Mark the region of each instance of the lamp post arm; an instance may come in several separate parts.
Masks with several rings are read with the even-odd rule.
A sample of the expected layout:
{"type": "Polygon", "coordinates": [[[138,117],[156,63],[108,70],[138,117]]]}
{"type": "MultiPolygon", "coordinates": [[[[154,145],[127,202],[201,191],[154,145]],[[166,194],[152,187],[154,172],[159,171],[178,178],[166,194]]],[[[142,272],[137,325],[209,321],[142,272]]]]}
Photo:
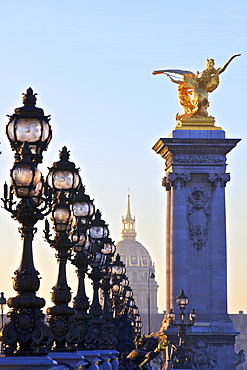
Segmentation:
{"type": "Polygon", "coordinates": [[[4,204],[4,209],[13,214],[14,214],[15,210],[13,210],[13,205],[14,205],[18,202],[13,201],[13,195],[12,186],[8,187],[7,183],[5,181],[4,188],[4,197],[2,198],[1,199],[4,204]]]}
{"type": "Polygon", "coordinates": [[[50,227],[49,223],[47,219],[45,219],[45,230],[43,231],[44,233],[45,242],[46,240],[50,245],[54,243],[54,241],[55,240],[51,239],[50,227]]]}
{"type": "Polygon", "coordinates": [[[40,212],[42,212],[44,217],[48,215],[51,212],[53,204],[52,203],[52,199],[46,198],[44,200],[43,198],[44,204],[40,209],[39,208],[40,212]]]}
{"type": "Polygon", "coordinates": [[[194,325],[194,320],[190,320],[188,324],[187,323],[187,327],[190,327],[194,325]]]}

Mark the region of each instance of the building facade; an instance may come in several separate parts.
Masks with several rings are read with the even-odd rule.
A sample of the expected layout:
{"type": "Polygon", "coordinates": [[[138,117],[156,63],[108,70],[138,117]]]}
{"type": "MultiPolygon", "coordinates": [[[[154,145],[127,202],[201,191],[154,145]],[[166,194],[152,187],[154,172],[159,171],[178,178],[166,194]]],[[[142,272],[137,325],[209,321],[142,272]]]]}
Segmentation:
{"type": "Polygon", "coordinates": [[[137,234],[135,228],[135,217],[132,217],[130,209],[130,195],[128,194],[126,217],[122,216],[122,225],[121,240],[116,245],[116,253],[119,253],[121,260],[126,265],[126,274],[129,280],[129,284],[133,290],[133,296],[139,309],[143,324],[143,332],[148,333],[148,316],[152,317],[150,321],[150,330],[155,331],[159,330],[161,321],[155,319],[156,314],[158,316],[157,297],[158,285],[155,279],[155,268],[150,255],[146,248],[140,243],[136,239],[137,234]]]}

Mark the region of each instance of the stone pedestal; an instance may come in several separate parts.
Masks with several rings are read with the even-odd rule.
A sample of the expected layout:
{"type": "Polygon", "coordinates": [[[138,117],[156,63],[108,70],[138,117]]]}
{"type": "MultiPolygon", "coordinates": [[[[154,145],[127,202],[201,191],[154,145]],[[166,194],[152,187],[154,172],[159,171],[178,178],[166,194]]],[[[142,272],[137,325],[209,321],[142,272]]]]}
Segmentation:
{"type": "MultiPolygon", "coordinates": [[[[234,345],[236,332],[227,313],[226,221],[225,208],[225,187],[231,176],[226,172],[226,156],[238,143],[240,139],[226,139],[224,131],[208,123],[201,129],[187,129],[189,123],[185,122],[181,127],[177,126],[168,138],[161,138],[152,148],[166,160],[166,175],[163,180],[163,186],[167,189],[166,254],[166,309],[168,313],[171,307],[178,315],[178,310],[175,300],[181,289],[184,289],[185,294],[189,297],[188,314],[193,307],[197,314],[196,322],[188,334],[195,341],[204,341],[215,354],[217,361],[217,369],[227,370],[234,369],[234,345]]],[[[200,128],[200,123],[191,122],[192,126],[200,128]]]]}
{"type": "Polygon", "coordinates": [[[79,354],[83,356],[86,361],[88,362],[88,367],[86,367],[90,370],[99,370],[100,368],[100,364],[102,361],[102,360],[97,352],[93,350],[81,350],[83,351],[78,351],[79,354]]]}
{"type": "Polygon", "coordinates": [[[99,349],[101,350],[96,350],[96,351],[102,359],[102,363],[100,365],[100,370],[112,370],[111,359],[110,352],[111,351],[107,350],[99,349]]]}
{"type": "Polygon", "coordinates": [[[62,366],[58,366],[57,362],[49,357],[47,356],[0,356],[0,370],[24,370],[22,369],[29,370],[63,370],[67,367],[62,366]]]}
{"type": "Polygon", "coordinates": [[[58,364],[61,365],[65,364],[75,369],[84,369],[88,367],[88,363],[81,354],[80,354],[76,352],[57,352],[53,351],[55,352],[50,352],[49,355],[53,360],[57,361],[58,364]]]}
{"type": "Polygon", "coordinates": [[[119,356],[119,352],[115,350],[112,350],[111,348],[110,353],[110,357],[111,361],[110,361],[112,368],[112,370],[118,370],[119,363],[118,360],[119,356]]]}
{"type": "Polygon", "coordinates": [[[86,350],[78,351],[78,353],[84,357],[84,358],[88,363],[88,369],[93,370],[117,370],[118,368],[118,362],[117,357],[118,359],[119,352],[115,350],[104,350],[100,349],[98,350],[86,350]]]}
{"type": "Polygon", "coordinates": [[[201,118],[196,117],[192,118],[193,117],[181,117],[177,120],[177,124],[175,128],[175,130],[200,130],[198,131],[207,130],[222,130],[222,128],[220,127],[215,126],[215,118],[211,116],[207,116],[203,117],[199,117],[201,118]]]}

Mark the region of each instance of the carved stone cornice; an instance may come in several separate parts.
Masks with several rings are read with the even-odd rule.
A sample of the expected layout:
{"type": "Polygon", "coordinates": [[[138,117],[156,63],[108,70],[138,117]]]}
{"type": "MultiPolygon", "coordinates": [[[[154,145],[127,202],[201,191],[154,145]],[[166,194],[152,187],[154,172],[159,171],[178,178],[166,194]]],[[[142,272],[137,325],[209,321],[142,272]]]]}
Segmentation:
{"type": "Polygon", "coordinates": [[[204,154],[218,154],[225,155],[229,152],[236,146],[240,139],[203,139],[197,138],[193,139],[189,138],[182,139],[174,138],[161,138],[152,148],[155,152],[164,158],[169,150],[173,155],[178,154],[185,154],[189,152],[193,153],[204,154]]]}
{"type": "Polygon", "coordinates": [[[163,178],[162,181],[162,186],[164,186],[165,187],[167,191],[171,190],[171,187],[177,187],[179,181],[181,186],[181,187],[185,187],[187,183],[190,179],[191,178],[189,173],[176,173],[170,172],[172,173],[168,173],[168,176],[163,178]]]}
{"type": "Polygon", "coordinates": [[[210,175],[209,173],[208,179],[211,183],[212,188],[213,187],[217,187],[220,184],[221,187],[226,187],[226,184],[229,180],[230,182],[230,174],[228,173],[219,174],[211,173],[210,175]]]}
{"type": "Polygon", "coordinates": [[[157,142],[152,148],[156,153],[161,155],[165,159],[166,163],[166,170],[170,170],[173,165],[186,164],[184,165],[193,166],[194,164],[211,165],[209,164],[221,166],[225,165],[226,159],[226,154],[230,152],[237,144],[241,139],[207,138],[209,139],[195,138],[160,138],[157,142]]]}

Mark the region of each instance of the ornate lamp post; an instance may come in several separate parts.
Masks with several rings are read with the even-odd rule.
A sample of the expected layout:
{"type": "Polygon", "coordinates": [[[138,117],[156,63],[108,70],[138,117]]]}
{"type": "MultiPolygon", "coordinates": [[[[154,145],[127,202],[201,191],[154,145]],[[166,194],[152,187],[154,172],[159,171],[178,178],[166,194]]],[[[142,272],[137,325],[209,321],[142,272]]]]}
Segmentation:
{"type": "Polygon", "coordinates": [[[141,334],[141,331],[143,326],[139,312],[139,310],[135,304],[131,309],[133,317],[133,319],[132,323],[135,333],[135,341],[136,341],[140,338],[141,334]]]}
{"type": "Polygon", "coordinates": [[[180,311],[179,321],[175,321],[175,314],[172,308],[167,316],[170,325],[178,328],[178,338],[179,340],[174,353],[172,355],[173,360],[172,361],[172,368],[183,369],[187,368],[191,368],[189,348],[185,343],[186,331],[187,328],[193,326],[195,322],[196,314],[193,308],[186,321],[184,311],[189,301],[187,296],[184,293],[183,288],[177,297],[176,302],[180,311]]]}
{"type": "Polygon", "coordinates": [[[89,228],[89,236],[91,243],[91,251],[92,257],[90,263],[92,270],[89,275],[93,282],[93,300],[89,312],[95,317],[99,318],[102,314],[102,310],[101,306],[99,302],[99,290],[100,286],[99,282],[103,276],[101,273],[101,269],[104,263],[104,254],[100,252],[103,247],[103,239],[108,237],[109,233],[108,227],[105,223],[105,221],[101,219],[101,214],[98,209],[95,213],[94,218],[91,222],[89,228]]]}
{"type": "Polygon", "coordinates": [[[173,326],[178,328],[178,331],[179,345],[184,341],[186,334],[186,329],[189,327],[193,326],[195,321],[196,315],[196,314],[193,308],[190,314],[187,321],[185,319],[185,315],[184,311],[189,301],[187,296],[184,293],[183,288],[180,292],[179,296],[177,296],[176,302],[180,311],[180,319],[179,321],[175,321],[175,313],[174,313],[172,308],[167,316],[170,324],[173,326]]]}
{"type": "Polygon", "coordinates": [[[142,327],[143,326],[140,315],[138,314],[136,314],[135,317],[134,326],[135,334],[135,338],[138,338],[140,336],[142,327]]]}
{"type": "Polygon", "coordinates": [[[113,318],[116,319],[120,313],[123,307],[123,304],[124,298],[123,296],[124,288],[125,287],[120,284],[120,280],[115,276],[112,276],[110,280],[111,290],[111,307],[113,314],[113,318]]]}
{"type": "Polygon", "coordinates": [[[66,265],[70,249],[76,244],[69,239],[72,220],[71,202],[74,194],[81,184],[81,180],[78,171],[75,167],[74,163],[68,161],[69,157],[69,153],[65,146],[60,153],[60,160],[54,163],[52,168],[49,169],[49,173],[47,177],[48,184],[52,189],[54,197],[54,204],[51,217],[54,225],[55,234],[55,238],[51,239],[49,223],[46,219],[45,228],[45,237],[51,247],[55,248],[57,252],[56,256],[59,264],[58,276],[56,285],[52,289],[52,301],[55,305],[47,309],[48,318],[48,322],[54,337],[54,344],[51,351],[60,352],[75,350],[75,344],[79,338],[79,333],[74,324],[73,316],[76,309],[67,306],[71,299],[71,294],[70,289],[67,283],[66,270],[66,265]]]}
{"type": "Polygon", "coordinates": [[[152,268],[149,268],[148,275],[148,295],[147,299],[148,307],[148,333],[150,333],[151,329],[151,323],[150,306],[150,281],[152,278],[152,281],[155,277],[154,273],[152,268]]]}
{"type": "Polygon", "coordinates": [[[33,237],[37,230],[35,226],[36,222],[42,219],[50,210],[50,197],[44,189],[42,176],[35,164],[42,162],[42,153],[47,147],[51,138],[51,131],[48,117],[44,115],[43,110],[35,107],[36,98],[31,88],[29,88],[23,98],[24,106],[15,110],[15,114],[11,116],[7,128],[7,135],[10,141],[12,149],[16,152],[14,165],[10,172],[12,185],[9,190],[7,184],[4,185],[4,208],[21,224],[20,231],[23,244],[23,251],[20,265],[13,280],[13,286],[18,296],[8,299],[7,303],[11,310],[8,314],[9,322],[2,330],[4,348],[2,352],[6,355],[13,355],[30,356],[47,353],[47,347],[51,338],[49,329],[44,320],[44,316],[40,309],[45,306],[45,300],[36,296],[40,283],[39,274],[34,266],[32,248],[33,237]],[[19,199],[18,205],[13,199],[14,195],[19,199]]]}
{"type": "Polygon", "coordinates": [[[91,272],[87,275],[92,279],[93,291],[93,298],[92,303],[88,312],[93,316],[93,320],[92,320],[94,332],[96,333],[96,344],[97,348],[107,348],[108,339],[106,334],[104,331],[104,324],[105,322],[102,318],[102,308],[99,301],[99,295],[100,281],[104,276],[104,272],[106,260],[106,255],[103,254],[101,250],[104,248],[104,239],[108,237],[109,231],[105,221],[101,219],[101,214],[99,210],[95,211],[94,219],[90,223],[89,227],[90,251],[91,255],[90,262],[91,272]]]}
{"type": "Polygon", "coordinates": [[[111,322],[113,318],[112,311],[111,309],[110,311],[110,299],[109,294],[111,287],[111,275],[112,271],[111,260],[115,252],[116,248],[113,242],[112,243],[112,239],[107,237],[108,238],[105,238],[103,247],[100,251],[106,256],[105,271],[104,276],[101,283],[101,289],[103,293],[103,299],[104,297],[103,304],[103,315],[102,315],[105,320],[111,322]]]}
{"type": "Polygon", "coordinates": [[[103,302],[102,317],[105,321],[104,328],[106,330],[108,337],[107,343],[106,344],[108,349],[115,349],[117,341],[115,333],[115,325],[113,322],[113,315],[112,308],[110,302],[111,278],[112,268],[111,261],[116,249],[116,248],[111,238],[108,237],[104,239],[104,243],[103,247],[100,251],[106,256],[105,263],[103,270],[103,277],[101,281],[100,286],[102,292],[103,298],[103,302]]]}
{"type": "Polygon", "coordinates": [[[1,292],[0,302],[1,312],[1,330],[3,327],[3,322],[4,320],[3,321],[4,316],[3,313],[4,305],[6,304],[6,300],[4,296],[4,292],[1,292]]]}
{"type": "Polygon", "coordinates": [[[129,285],[124,287],[123,296],[122,311],[127,310],[128,316],[128,318],[132,319],[131,318],[132,309],[135,305],[135,302],[133,296],[133,291],[132,289],[129,285]]]}
{"type": "Polygon", "coordinates": [[[90,242],[88,238],[88,231],[89,223],[94,213],[94,207],[93,202],[88,195],[85,194],[85,188],[82,186],[76,194],[72,207],[74,217],[77,221],[76,226],[73,232],[72,237],[75,244],[73,248],[74,254],[71,262],[77,267],[78,285],[77,294],[73,302],[73,306],[76,311],[74,318],[75,318],[75,324],[80,334],[80,338],[78,342],[78,350],[93,349],[96,338],[92,328],[92,316],[87,312],[89,308],[89,301],[85,289],[85,275],[88,270],[89,260],[91,255],[90,252],[90,242]]]}
{"type": "MultiPolygon", "coordinates": [[[[113,281],[115,280],[113,288],[118,286],[120,287],[119,291],[115,288],[113,291],[112,304],[114,312],[114,320],[116,327],[117,349],[120,353],[120,358],[123,351],[131,350],[135,348],[134,339],[136,334],[135,319],[135,315],[132,314],[132,308],[136,305],[132,296],[132,289],[128,286],[122,286],[118,278],[115,275],[113,281]],[[125,292],[128,296],[126,298],[125,292]]],[[[118,263],[119,262],[117,257],[116,259],[118,263]]],[[[118,271],[121,271],[118,266],[118,271]]]]}
{"type": "Polygon", "coordinates": [[[123,294],[125,286],[127,286],[129,282],[125,275],[126,269],[124,264],[121,260],[119,254],[117,254],[115,259],[112,263],[112,268],[111,273],[112,275],[110,281],[112,294],[111,303],[114,318],[118,318],[117,317],[120,312],[122,308],[123,301],[124,299],[123,294]]]}

